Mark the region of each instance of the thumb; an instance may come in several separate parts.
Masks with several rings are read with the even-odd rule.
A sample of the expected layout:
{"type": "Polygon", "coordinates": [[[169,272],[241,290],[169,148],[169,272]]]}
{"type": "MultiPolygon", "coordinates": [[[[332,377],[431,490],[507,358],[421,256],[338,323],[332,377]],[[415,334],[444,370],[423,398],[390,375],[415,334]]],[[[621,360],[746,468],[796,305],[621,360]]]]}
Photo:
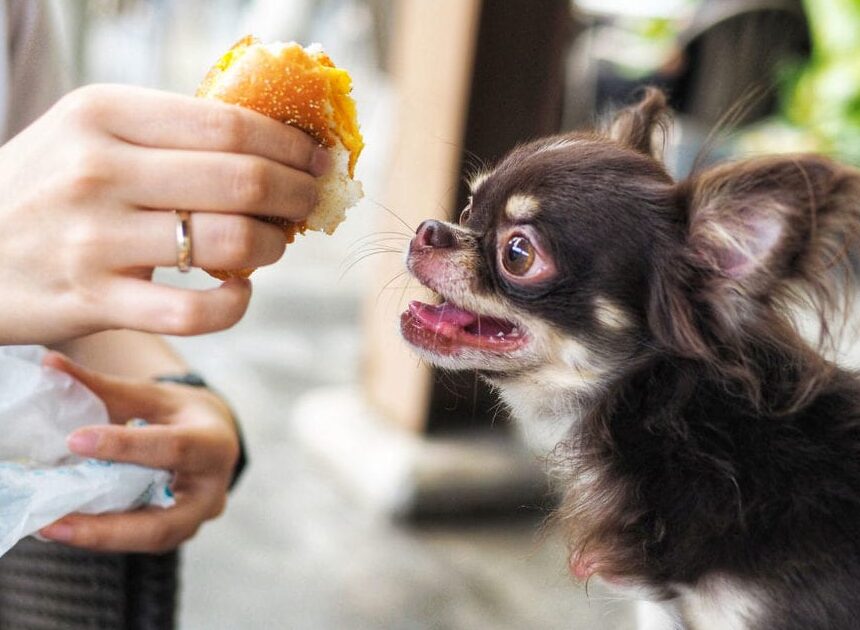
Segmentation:
{"type": "Polygon", "coordinates": [[[141,380],[116,377],[85,368],[60,353],[52,351],[43,358],[42,365],[66,373],[89,389],[105,403],[112,422],[121,424],[132,418],[143,418],[151,422],[157,422],[164,416],[170,413],[172,409],[163,389],[156,383],[141,379],[141,380]]]}

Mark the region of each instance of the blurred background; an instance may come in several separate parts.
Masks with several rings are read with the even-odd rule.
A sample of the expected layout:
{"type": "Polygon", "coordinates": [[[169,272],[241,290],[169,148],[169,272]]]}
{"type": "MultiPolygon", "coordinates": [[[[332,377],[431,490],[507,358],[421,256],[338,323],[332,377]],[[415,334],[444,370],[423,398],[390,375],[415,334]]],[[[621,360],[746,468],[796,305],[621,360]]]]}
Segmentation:
{"type": "MultiPolygon", "coordinates": [[[[818,150],[860,164],[860,0],[185,0],[49,0],[58,17],[67,64],[77,84],[105,81],[140,84],[191,94],[211,64],[236,40],[249,32],[267,40],[320,41],[337,64],[351,71],[366,149],[357,166],[366,196],[332,238],[310,233],[291,246],[280,264],[254,273],[255,296],[246,318],[230,332],[174,341],[190,362],[232,401],[246,432],[251,464],[222,519],[207,525],[183,550],[179,626],[188,629],[292,628],[324,629],[633,629],[635,612],[594,583],[585,589],[570,581],[563,542],[541,526],[554,501],[541,462],[475,377],[436,374],[407,352],[397,337],[397,314],[421,291],[402,274],[402,251],[420,219],[455,217],[464,201],[464,176],[494,161],[515,144],[535,136],[591,125],[604,110],[630,101],[641,84],[658,84],[668,91],[678,116],[665,155],[672,172],[683,177],[710,131],[723,124],[728,130],[714,141],[711,158],[787,150],[818,150]]],[[[160,281],[204,287],[214,282],[202,273],[183,277],[165,270],[160,281]]]]}

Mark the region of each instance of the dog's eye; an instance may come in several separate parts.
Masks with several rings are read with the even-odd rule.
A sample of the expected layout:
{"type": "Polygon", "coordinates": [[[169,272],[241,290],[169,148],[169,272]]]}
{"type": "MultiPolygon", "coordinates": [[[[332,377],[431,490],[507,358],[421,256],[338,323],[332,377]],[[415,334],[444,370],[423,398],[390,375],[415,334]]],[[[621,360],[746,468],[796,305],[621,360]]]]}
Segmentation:
{"type": "Polygon", "coordinates": [[[459,217],[459,225],[465,225],[469,221],[471,214],[471,205],[469,205],[464,208],[459,217]]]}
{"type": "Polygon", "coordinates": [[[496,252],[498,268],[506,280],[515,284],[525,286],[530,284],[547,282],[556,276],[557,272],[554,261],[543,237],[536,229],[529,225],[520,224],[507,227],[497,233],[497,247],[496,252]]]}
{"type": "Polygon", "coordinates": [[[535,260],[535,251],[530,241],[525,237],[521,235],[516,235],[509,239],[505,247],[502,259],[505,269],[510,273],[516,276],[523,276],[530,270],[535,260]]]}

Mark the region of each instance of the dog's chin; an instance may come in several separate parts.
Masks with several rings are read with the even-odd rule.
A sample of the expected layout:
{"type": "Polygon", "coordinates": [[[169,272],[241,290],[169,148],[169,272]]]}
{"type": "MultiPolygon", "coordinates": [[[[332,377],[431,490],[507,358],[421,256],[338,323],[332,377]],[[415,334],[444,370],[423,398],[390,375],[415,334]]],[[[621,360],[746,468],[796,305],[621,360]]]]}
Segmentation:
{"type": "Polygon", "coordinates": [[[436,306],[416,301],[411,302],[400,318],[401,331],[404,338],[425,360],[439,367],[458,370],[467,369],[478,369],[486,371],[505,371],[515,365],[529,347],[530,339],[528,332],[515,322],[469,311],[446,300],[436,306]]]}

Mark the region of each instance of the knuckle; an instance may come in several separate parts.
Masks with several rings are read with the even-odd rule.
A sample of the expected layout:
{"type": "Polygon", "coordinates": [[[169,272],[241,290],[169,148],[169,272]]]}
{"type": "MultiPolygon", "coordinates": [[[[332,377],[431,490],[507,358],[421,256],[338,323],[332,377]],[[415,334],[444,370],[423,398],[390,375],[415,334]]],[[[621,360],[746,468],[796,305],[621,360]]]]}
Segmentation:
{"type": "Polygon", "coordinates": [[[86,146],[78,151],[70,168],[68,177],[66,181],[66,189],[69,196],[72,200],[82,200],[91,198],[103,189],[110,180],[111,170],[111,164],[105,150],[90,146],[86,146]]]}
{"type": "Polygon", "coordinates": [[[272,180],[269,168],[263,160],[254,158],[245,158],[236,169],[233,182],[233,190],[236,202],[239,208],[243,209],[254,210],[258,209],[265,204],[270,195],[272,186],[272,180]]]}
{"type": "Polygon", "coordinates": [[[85,548],[96,549],[104,548],[110,544],[110,536],[100,528],[89,525],[85,525],[77,524],[74,529],[74,537],[70,542],[74,544],[85,548]]]}
{"type": "Polygon", "coordinates": [[[238,441],[232,440],[225,448],[224,460],[227,462],[228,466],[227,470],[232,474],[232,473],[239,461],[240,451],[238,441]]]}
{"type": "Polygon", "coordinates": [[[156,552],[164,552],[174,549],[180,542],[177,538],[172,528],[166,523],[160,521],[152,524],[149,534],[149,549],[156,552]]]}
{"type": "Polygon", "coordinates": [[[310,166],[311,158],[313,153],[314,143],[303,133],[291,127],[287,127],[288,134],[286,136],[283,143],[284,149],[291,163],[304,170],[310,166]]]}
{"type": "Polygon", "coordinates": [[[97,246],[102,237],[100,227],[97,221],[93,220],[88,217],[81,217],[77,220],[68,226],[65,233],[66,241],[71,245],[70,249],[78,255],[97,246]]]}
{"type": "Polygon", "coordinates": [[[309,213],[314,209],[318,201],[318,191],[316,181],[311,177],[305,174],[300,181],[297,193],[298,200],[306,212],[309,213]]]}
{"type": "Polygon", "coordinates": [[[113,458],[122,460],[127,458],[134,452],[133,444],[127,435],[120,432],[115,433],[103,436],[99,443],[99,449],[102,454],[109,455],[113,458]]]}
{"type": "Polygon", "coordinates": [[[251,295],[249,291],[234,291],[225,301],[222,315],[223,319],[220,325],[226,328],[238,322],[244,315],[248,307],[251,295]]]}
{"type": "Polygon", "coordinates": [[[187,460],[191,449],[191,442],[185,435],[174,435],[170,442],[168,457],[170,461],[177,465],[187,460]]]}
{"type": "Polygon", "coordinates": [[[219,517],[223,514],[226,509],[227,502],[226,497],[222,495],[217,499],[213,502],[210,508],[208,516],[209,519],[215,519],[219,517]]]}
{"type": "Polygon", "coordinates": [[[173,300],[164,308],[165,326],[168,332],[180,335],[193,334],[202,330],[205,319],[205,310],[199,295],[195,292],[188,292],[173,300]]]}
{"type": "Polygon", "coordinates": [[[196,523],[189,527],[188,530],[177,535],[176,535],[173,543],[173,547],[175,547],[196,536],[196,535],[200,529],[201,525],[200,523],[196,523]]]}
{"type": "Polygon", "coordinates": [[[247,263],[255,251],[255,236],[253,219],[239,216],[224,216],[219,223],[215,239],[217,250],[225,259],[227,265],[233,267],[241,267],[247,263]]]}
{"type": "Polygon", "coordinates": [[[111,90],[108,86],[100,85],[88,85],[74,90],[63,97],[58,103],[58,107],[66,121],[83,125],[97,124],[102,119],[104,112],[104,105],[111,97],[111,90]]]}
{"type": "Polygon", "coordinates": [[[68,288],[73,288],[83,296],[92,297],[97,284],[93,279],[92,272],[99,265],[99,261],[104,255],[104,248],[109,245],[109,235],[105,233],[105,226],[91,217],[80,217],[73,223],[66,227],[63,237],[63,250],[57,254],[62,263],[62,273],[58,278],[62,278],[68,288]]]}
{"type": "Polygon", "coordinates": [[[244,146],[246,131],[243,117],[239,109],[226,105],[217,105],[209,114],[206,125],[214,145],[221,150],[229,152],[240,152],[244,146]]]}

